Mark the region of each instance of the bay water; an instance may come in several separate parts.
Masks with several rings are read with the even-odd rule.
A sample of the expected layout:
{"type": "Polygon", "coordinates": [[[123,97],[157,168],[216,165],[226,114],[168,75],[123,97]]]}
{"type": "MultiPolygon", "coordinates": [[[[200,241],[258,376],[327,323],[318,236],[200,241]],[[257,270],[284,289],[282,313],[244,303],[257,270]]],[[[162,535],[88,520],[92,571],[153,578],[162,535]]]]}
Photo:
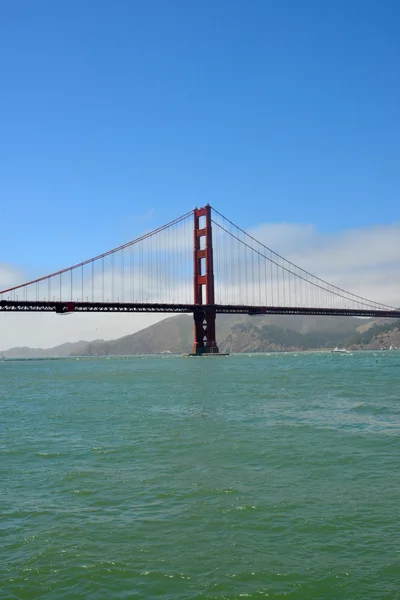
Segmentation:
{"type": "Polygon", "coordinates": [[[400,352],[391,352],[234,355],[225,357],[193,358],[161,356],[44,360],[8,360],[0,363],[0,599],[192,599],[280,598],[291,599],[400,599],[400,352]]]}

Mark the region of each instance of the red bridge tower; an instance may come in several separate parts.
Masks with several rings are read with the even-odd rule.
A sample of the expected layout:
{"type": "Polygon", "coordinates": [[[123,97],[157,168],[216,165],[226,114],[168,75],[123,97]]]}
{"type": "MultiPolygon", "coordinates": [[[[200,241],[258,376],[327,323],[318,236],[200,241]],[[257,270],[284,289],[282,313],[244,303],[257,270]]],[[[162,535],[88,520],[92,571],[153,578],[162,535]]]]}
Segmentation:
{"type": "Polygon", "coordinates": [[[194,304],[197,306],[204,306],[203,310],[195,310],[194,315],[194,343],[192,353],[194,355],[209,354],[217,354],[219,351],[216,343],[215,334],[216,313],[215,309],[213,257],[212,238],[211,211],[211,206],[208,205],[202,208],[194,210],[194,304]]]}

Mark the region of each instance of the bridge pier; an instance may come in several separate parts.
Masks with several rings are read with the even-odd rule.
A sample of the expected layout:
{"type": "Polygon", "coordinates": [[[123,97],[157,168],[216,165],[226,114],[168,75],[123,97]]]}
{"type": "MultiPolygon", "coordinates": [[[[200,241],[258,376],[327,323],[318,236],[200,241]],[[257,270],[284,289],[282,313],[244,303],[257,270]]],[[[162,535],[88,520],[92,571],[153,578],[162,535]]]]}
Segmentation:
{"type": "Polygon", "coordinates": [[[219,350],[215,338],[215,328],[216,316],[215,309],[205,309],[207,310],[194,312],[194,342],[192,351],[192,355],[214,354],[218,354],[219,350]]]}
{"type": "Polygon", "coordinates": [[[192,351],[192,355],[197,356],[212,354],[220,354],[216,341],[215,322],[216,324],[216,313],[215,309],[209,307],[215,305],[214,288],[213,253],[212,241],[211,208],[210,204],[194,211],[194,304],[196,308],[194,312],[194,342],[192,351]],[[206,303],[207,307],[201,308],[206,303]]]}

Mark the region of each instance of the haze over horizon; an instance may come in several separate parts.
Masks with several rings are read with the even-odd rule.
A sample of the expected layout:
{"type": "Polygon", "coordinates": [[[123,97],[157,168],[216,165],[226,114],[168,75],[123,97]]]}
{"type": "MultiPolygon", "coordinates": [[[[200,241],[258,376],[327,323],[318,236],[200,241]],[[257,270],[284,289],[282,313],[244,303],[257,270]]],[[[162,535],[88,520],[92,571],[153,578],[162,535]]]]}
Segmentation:
{"type": "MultiPolygon", "coordinates": [[[[33,4],[26,1],[0,6],[0,61],[3,86],[0,101],[0,216],[2,227],[2,248],[0,256],[0,290],[46,274],[106,251],[207,202],[286,258],[330,282],[371,299],[396,306],[400,305],[399,265],[400,261],[400,73],[398,68],[400,5],[391,0],[381,4],[339,0],[333,5],[310,0],[300,4],[288,0],[278,4],[256,0],[249,5],[239,2],[164,2],[157,0],[146,3],[70,2],[67,7],[43,0],[33,4]]],[[[151,315],[92,315],[14,314],[0,313],[0,350],[18,346],[49,347],[68,341],[116,338],[134,332],[166,317],[151,315]]]]}

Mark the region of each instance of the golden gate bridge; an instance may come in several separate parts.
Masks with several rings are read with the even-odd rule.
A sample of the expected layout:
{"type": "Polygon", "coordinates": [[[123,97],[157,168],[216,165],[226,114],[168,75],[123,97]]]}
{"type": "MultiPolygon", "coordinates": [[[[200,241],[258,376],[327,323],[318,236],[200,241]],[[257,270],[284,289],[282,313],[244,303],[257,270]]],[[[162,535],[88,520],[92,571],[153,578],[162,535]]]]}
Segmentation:
{"type": "Polygon", "coordinates": [[[65,314],[84,312],[192,313],[194,320],[194,340],[192,355],[218,354],[216,335],[216,314],[255,314],[330,315],[400,318],[400,309],[373,301],[340,288],[314,275],[281,256],[236,225],[210,206],[206,206],[189,212],[165,225],[123,245],[80,263],[0,292],[0,311],[35,311],[65,314]]]}

